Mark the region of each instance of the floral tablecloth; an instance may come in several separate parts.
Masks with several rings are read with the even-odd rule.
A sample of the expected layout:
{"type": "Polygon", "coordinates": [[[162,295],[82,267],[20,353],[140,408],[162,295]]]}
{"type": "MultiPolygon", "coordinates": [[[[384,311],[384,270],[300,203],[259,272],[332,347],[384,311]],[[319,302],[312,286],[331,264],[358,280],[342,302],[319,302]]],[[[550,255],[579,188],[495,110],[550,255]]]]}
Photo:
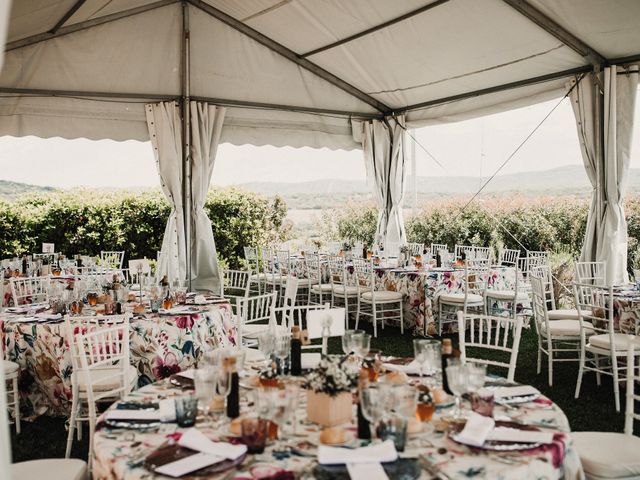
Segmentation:
{"type": "Polygon", "coordinates": [[[615,331],[630,334],[640,334],[640,295],[637,296],[615,296],[614,301],[614,327],[615,331]]]}
{"type": "MultiPolygon", "coordinates": [[[[422,458],[441,473],[440,478],[459,479],[523,480],[536,479],[557,479],[576,480],[584,478],[579,458],[573,447],[567,419],[561,409],[547,399],[541,398],[536,401],[520,405],[509,410],[497,406],[494,415],[504,416],[508,414],[514,421],[536,425],[556,431],[553,444],[522,452],[492,452],[466,447],[451,440],[446,433],[425,431],[409,437],[406,449],[400,456],[406,458],[422,458]]],[[[142,464],[146,456],[165,443],[176,439],[183,431],[173,423],[168,423],[148,432],[102,428],[94,435],[93,479],[98,480],[156,480],[169,478],[149,472],[142,464]]],[[[248,455],[241,466],[233,471],[205,477],[211,479],[238,479],[249,480],[260,477],[252,475],[259,466],[269,466],[293,472],[296,478],[313,478],[313,470],[316,465],[316,448],[319,443],[319,427],[306,421],[306,398],[302,393],[296,417],[297,421],[293,441],[297,449],[297,454],[278,452],[274,454],[272,447],[268,447],[263,454],[248,455]]],[[[172,397],[185,394],[165,381],[147,386],[133,394],[131,398],[136,400],[172,397]]],[[[198,426],[206,435],[215,440],[229,441],[228,428],[218,423],[213,423],[210,428],[198,426]]],[[[241,403],[241,412],[247,413],[250,409],[246,396],[241,403]]],[[[420,479],[431,479],[432,475],[423,470],[420,479]]],[[[360,446],[360,441],[356,439],[349,442],[350,447],[360,446]]],[[[355,434],[356,429],[354,424],[345,427],[355,434]]],[[[450,413],[446,410],[434,417],[435,422],[443,414],[450,413]]]]}
{"type": "MultiPolygon", "coordinates": [[[[463,292],[464,269],[419,270],[391,269],[381,268],[376,270],[379,277],[379,284],[384,286],[387,290],[401,292],[404,296],[404,317],[405,327],[413,328],[416,334],[423,334],[434,335],[437,331],[436,319],[439,306],[437,299],[442,294],[463,292]]],[[[515,288],[516,270],[512,267],[493,267],[487,272],[487,277],[481,280],[487,284],[487,289],[500,290],[511,290],[515,288]]]]}
{"type": "MultiPolygon", "coordinates": [[[[20,316],[0,313],[0,335],[6,358],[19,364],[21,368],[19,383],[23,415],[28,418],[44,414],[69,416],[71,404],[71,380],[72,366],[65,323],[61,321],[56,323],[17,323],[13,321],[20,316]]],[[[145,318],[135,318],[131,320],[130,348],[132,364],[138,369],[138,382],[140,386],[163,379],[176,372],[192,367],[205,345],[235,345],[235,333],[230,304],[224,303],[205,307],[201,313],[175,316],[146,314],[145,318]]]]}

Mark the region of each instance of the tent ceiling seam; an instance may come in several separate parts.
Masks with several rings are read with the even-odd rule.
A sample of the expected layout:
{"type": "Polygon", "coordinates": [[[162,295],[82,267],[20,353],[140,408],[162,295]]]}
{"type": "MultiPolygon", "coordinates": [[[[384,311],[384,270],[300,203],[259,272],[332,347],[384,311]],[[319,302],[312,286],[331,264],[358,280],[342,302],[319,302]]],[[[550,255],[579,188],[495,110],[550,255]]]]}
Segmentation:
{"type": "Polygon", "coordinates": [[[30,36],[7,43],[4,51],[7,52],[70,34],[93,27],[139,14],[152,10],[174,4],[181,0],[160,0],[153,3],[97,18],[87,20],[59,28],[56,32],[46,32],[30,36]]]}
{"type": "Polygon", "coordinates": [[[349,36],[345,38],[307,52],[300,55],[301,57],[305,58],[339,46],[350,42],[380,30],[401,22],[419,14],[432,9],[449,1],[450,0],[437,0],[419,8],[397,17],[349,36]]]}
{"type": "Polygon", "coordinates": [[[392,113],[392,108],[368,95],[339,77],[314,63],[300,56],[300,55],[242,22],[201,0],[187,0],[190,4],[234,29],[238,31],[308,71],[348,93],[352,96],[368,104],[385,115],[392,113]]]}
{"type": "Polygon", "coordinates": [[[606,58],[590,46],[532,5],[526,0],[504,0],[502,1],[548,33],[557,38],[570,48],[584,57],[594,66],[600,67],[606,63],[606,58]]]}

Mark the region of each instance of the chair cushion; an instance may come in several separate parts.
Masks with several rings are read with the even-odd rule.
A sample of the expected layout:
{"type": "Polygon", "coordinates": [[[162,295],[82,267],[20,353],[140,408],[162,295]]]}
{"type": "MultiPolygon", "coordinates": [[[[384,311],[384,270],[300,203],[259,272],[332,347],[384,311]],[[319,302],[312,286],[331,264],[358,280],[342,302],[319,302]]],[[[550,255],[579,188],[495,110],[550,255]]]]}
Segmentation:
{"type": "Polygon", "coordinates": [[[49,459],[33,460],[11,464],[11,477],[17,479],[35,479],[60,480],[84,480],[87,475],[87,466],[84,461],[76,459],[49,459]]]}
{"type": "MultiPolygon", "coordinates": [[[[93,384],[93,388],[94,392],[106,391],[118,388],[119,384],[119,377],[115,376],[111,376],[116,372],[116,368],[104,368],[104,369],[91,370],[91,377],[93,384]],[[105,377],[110,377],[103,380],[100,380],[105,377]]],[[[128,384],[132,384],[137,381],[138,376],[136,368],[130,364],[127,369],[127,378],[128,384]]],[[[80,391],[82,392],[87,390],[86,377],[81,371],[77,377],[80,391]]]]}
{"type": "Polygon", "coordinates": [[[269,281],[273,281],[281,278],[281,274],[271,273],[261,273],[257,274],[253,274],[250,278],[256,280],[256,279],[269,281]]]}
{"type": "MultiPolygon", "coordinates": [[[[592,335],[589,339],[589,344],[592,346],[605,349],[610,349],[610,338],[609,334],[592,335]]],[[[629,339],[629,335],[621,333],[614,333],[614,342],[616,351],[626,351],[629,339]]],[[[635,354],[640,354],[640,337],[636,336],[633,341],[635,346],[635,354]]]]}
{"type": "MultiPolygon", "coordinates": [[[[500,300],[513,300],[516,296],[516,292],[512,290],[486,290],[486,297],[495,299],[500,300]]],[[[528,295],[524,292],[517,292],[517,300],[528,300],[528,295]]]]}
{"type": "MultiPolygon", "coordinates": [[[[248,338],[258,338],[262,333],[266,332],[269,328],[269,324],[247,324],[242,327],[242,333],[243,337],[248,338]]],[[[285,332],[287,331],[286,327],[278,325],[276,329],[278,333],[285,332]]]]}
{"type": "MultiPolygon", "coordinates": [[[[403,299],[403,295],[401,293],[392,291],[375,291],[375,301],[398,301],[403,299]]],[[[361,299],[368,300],[372,300],[374,292],[366,292],[361,295],[361,299]]]]}
{"type": "Polygon", "coordinates": [[[361,291],[365,291],[369,289],[362,287],[359,290],[357,286],[353,285],[335,285],[333,289],[334,294],[341,296],[347,295],[348,296],[353,296],[358,295],[359,291],[361,291]]]}
{"type": "MultiPolygon", "coordinates": [[[[452,303],[459,303],[463,304],[465,300],[465,296],[464,293],[456,293],[452,294],[443,294],[438,297],[441,302],[452,303]]],[[[484,302],[482,295],[472,294],[467,295],[467,302],[470,304],[483,304],[484,302]]]]}
{"type": "Polygon", "coordinates": [[[601,478],[636,478],[640,473],[640,438],[634,436],[611,432],[574,432],[572,436],[574,441],[574,446],[579,456],[587,477],[591,475],[601,478]]]}
{"type": "Polygon", "coordinates": [[[311,286],[311,290],[314,292],[318,292],[322,291],[323,293],[326,292],[331,292],[333,288],[333,284],[325,284],[317,285],[318,284],[311,286]]]}
{"type": "MultiPolygon", "coordinates": [[[[566,320],[564,319],[573,320],[579,320],[579,314],[577,309],[558,309],[554,310],[548,310],[548,316],[550,320],[566,320]]],[[[587,315],[591,316],[593,312],[587,311],[583,311],[583,315],[587,315]]]]}
{"type": "Polygon", "coordinates": [[[1,360],[0,360],[4,374],[5,375],[9,375],[14,373],[18,371],[20,366],[16,363],[11,361],[1,360]]]}
{"type": "MultiPolygon", "coordinates": [[[[573,336],[580,337],[580,324],[579,320],[549,320],[549,328],[551,335],[564,336],[573,336]]],[[[547,333],[546,325],[542,323],[543,333],[547,333]]],[[[586,329],[592,328],[590,324],[585,324],[586,329]]],[[[587,334],[593,330],[587,330],[587,334]]]]}

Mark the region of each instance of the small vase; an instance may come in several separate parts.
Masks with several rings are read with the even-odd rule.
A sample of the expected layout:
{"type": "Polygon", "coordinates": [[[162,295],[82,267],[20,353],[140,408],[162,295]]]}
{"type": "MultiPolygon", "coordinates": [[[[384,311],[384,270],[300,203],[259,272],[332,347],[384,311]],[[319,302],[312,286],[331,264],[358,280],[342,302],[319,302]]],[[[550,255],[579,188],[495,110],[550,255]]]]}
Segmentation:
{"type": "Polygon", "coordinates": [[[307,391],[307,419],[322,426],[327,427],[335,426],[351,422],[353,416],[352,397],[351,392],[342,392],[333,397],[327,394],[307,391]]]}

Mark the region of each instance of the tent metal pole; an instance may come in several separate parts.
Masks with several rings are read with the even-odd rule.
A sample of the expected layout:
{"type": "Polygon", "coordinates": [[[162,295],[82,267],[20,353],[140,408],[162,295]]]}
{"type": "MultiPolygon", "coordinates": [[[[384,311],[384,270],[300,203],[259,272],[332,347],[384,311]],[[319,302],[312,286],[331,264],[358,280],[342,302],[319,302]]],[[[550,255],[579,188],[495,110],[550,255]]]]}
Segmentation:
{"type": "Polygon", "coordinates": [[[393,113],[393,109],[316,64],[302,57],[297,53],[268,37],[242,22],[205,2],[201,0],[187,0],[190,4],[232,28],[240,32],[259,43],[319,77],[348,93],[352,96],[372,106],[377,110],[386,115],[393,113]]]}
{"type": "Polygon", "coordinates": [[[577,37],[525,0],[502,0],[508,5],[528,19],[559,40],[564,44],[587,59],[592,65],[597,67],[606,64],[606,59],[601,54],[577,37]]]}
{"type": "Polygon", "coordinates": [[[398,114],[405,113],[409,111],[427,108],[433,106],[454,102],[466,99],[503,91],[546,82],[563,78],[568,78],[577,74],[590,72],[594,68],[590,65],[571,69],[545,75],[528,79],[522,80],[474,91],[462,93],[457,95],[451,96],[410,105],[402,109],[398,109],[398,114]]]}
{"type": "Polygon", "coordinates": [[[5,47],[5,51],[9,51],[24,47],[62,36],[93,27],[142,13],[176,3],[181,0],[159,0],[159,1],[139,7],[134,8],[97,18],[88,20],[60,28],[54,32],[47,32],[34,35],[7,43],[5,47]]]}
{"type": "Polygon", "coordinates": [[[355,40],[403,21],[443,4],[448,2],[450,0],[437,0],[433,2],[395,18],[357,33],[345,38],[324,46],[315,49],[299,55],[304,58],[317,54],[355,40]]]}
{"type": "Polygon", "coordinates": [[[67,20],[69,20],[86,1],[87,0],[77,0],[76,2],[61,18],[49,32],[49,33],[54,34],[65,24],[67,20]]]}
{"type": "Polygon", "coordinates": [[[190,143],[191,131],[189,105],[190,105],[190,46],[189,9],[187,2],[183,0],[182,5],[182,17],[183,21],[182,30],[182,71],[181,75],[182,93],[182,141],[183,145],[182,166],[183,213],[185,237],[186,271],[186,283],[189,290],[192,288],[192,267],[191,262],[192,258],[192,219],[191,196],[191,170],[190,143]]]}

